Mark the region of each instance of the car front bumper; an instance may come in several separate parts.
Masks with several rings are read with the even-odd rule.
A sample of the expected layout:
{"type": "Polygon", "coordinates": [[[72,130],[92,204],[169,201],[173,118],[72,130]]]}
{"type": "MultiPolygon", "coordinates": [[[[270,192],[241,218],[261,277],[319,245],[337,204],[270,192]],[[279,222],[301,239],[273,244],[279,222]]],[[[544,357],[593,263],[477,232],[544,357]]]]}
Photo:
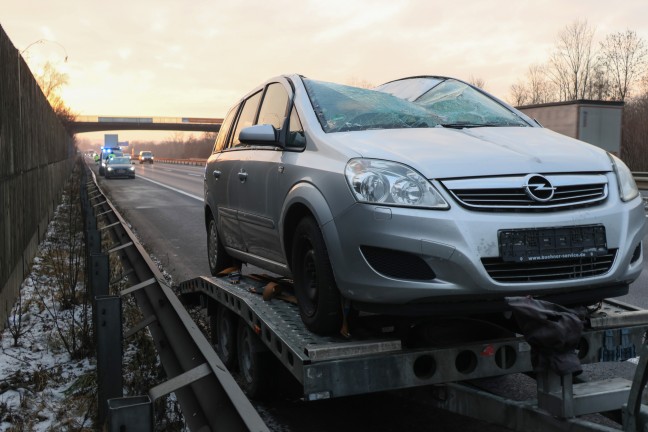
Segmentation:
{"type": "MultiPolygon", "coordinates": [[[[578,302],[625,294],[629,284],[638,277],[643,267],[643,255],[641,243],[646,233],[646,217],[642,199],[638,197],[624,204],[615,197],[609,197],[604,203],[597,206],[557,212],[518,213],[470,211],[456,204],[446,211],[391,207],[363,204],[357,204],[322,227],[338,287],[345,297],[365,305],[365,309],[384,309],[379,306],[491,300],[517,295],[556,295],[578,302]],[[604,225],[611,264],[600,274],[583,276],[576,268],[572,274],[553,280],[538,280],[530,277],[528,281],[503,282],[492,278],[482,260],[499,258],[498,231],[502,230],[593,225],[604,225]]],[[[518,271],[524,273],[524,265],[518,271]]]]}

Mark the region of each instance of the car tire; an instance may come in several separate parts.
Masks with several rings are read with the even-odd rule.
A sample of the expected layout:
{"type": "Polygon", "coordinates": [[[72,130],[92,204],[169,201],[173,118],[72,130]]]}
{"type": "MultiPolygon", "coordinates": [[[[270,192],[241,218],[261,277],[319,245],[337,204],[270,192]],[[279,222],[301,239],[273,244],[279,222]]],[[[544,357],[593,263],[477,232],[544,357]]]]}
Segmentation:
{"type": "Polygon", "coordinates": [[[254,332],[250,326],[243,320],[239,320],[237,335],[237,340],[238,364],[240,379],[240,385],[248,397],[254,399],[262,399],[268,395],[273,386],[273,372],[272,368],[276,365],[273,355],[254,332]]]}
{"type": "Polygon", "coordinates": [[[238,261],[232,258],[226,251],[220,239],[215,219],[211,218],[208,225],[207,246],[208,259],[210,272],[213,276],[217,276],[221,272],[227,268],[231,267],[238,263],[238,261]]]}
{"type": "Polygon", "coordinates": [[[342,314],[341,297],[336,285],[326,246],[317,222],[311,217],[306,217],[299,222],[294,233],[292,252],[292,269],[295,291],[302,320],[308,329],[322,335],[332,334],[340,330],[342,325],[342,314]]]}
{"type": "Polygon", "coordinates": [[[210,320],[211,342],[216,352],[226,368],[233,372],[237,370],[238,365],[237,358],[237,341],[238,317],[224,305],[218,304],[215,312],[209,316],[210,320]]]}

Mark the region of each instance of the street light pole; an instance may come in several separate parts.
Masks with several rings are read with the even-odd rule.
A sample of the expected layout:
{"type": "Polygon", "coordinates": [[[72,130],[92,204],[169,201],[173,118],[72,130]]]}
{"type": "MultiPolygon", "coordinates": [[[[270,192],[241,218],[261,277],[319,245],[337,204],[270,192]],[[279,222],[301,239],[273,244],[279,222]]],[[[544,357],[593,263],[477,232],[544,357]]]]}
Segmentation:
{"type": "Polygon", "coordinates": [[[65,62],[67,62],[68,56],[67,52],[64,46],[58,42],[56,41],[45,39],[40,39],[38,40],[33,42],[29,44],[29,45],[19,52],[22,57],[23,52],[24,53],[30,48],[34,45],[39,44],[45,43],[45,42],[49,43],[53,43],[57,45],[62,48],[65,54],[64,61],[65,62]]]}

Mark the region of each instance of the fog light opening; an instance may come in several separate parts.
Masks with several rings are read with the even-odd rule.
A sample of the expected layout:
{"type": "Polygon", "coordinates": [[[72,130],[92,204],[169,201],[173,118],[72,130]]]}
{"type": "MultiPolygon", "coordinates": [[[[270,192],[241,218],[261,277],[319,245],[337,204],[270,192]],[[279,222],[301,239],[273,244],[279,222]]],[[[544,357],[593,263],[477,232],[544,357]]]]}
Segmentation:
{"type": "Polygon", "coordinates": [[[496,351],[495,356],[495,361],[497,365],[500,369],[509,369],[513,367],[517,359],[517,354],[513,347],[506,345],[501,347],[496,351]]]}
{"type": "Polygon", "coordinates": [[[642,244],[643,243],[639,242],[634,251],[632,256],[631,263],[633,263],[637,261],[641,256],[642,248],[642,244]]]}
{"type": "Polygon", "coordinates": [[[477,365],[477,358],[476,354],[471,351],[466,350],[458,354],[455,361],[455,366],[457,370],[461,373],[466,374],[470,374],[476,369],[477,365]]]}
{"type": "Polygon", "coordinates": [[[424,355],[419,357],[414,361],[413,370],[416,377],[420,379],[428,379],[432,377],[436,371],[436,362],[432,356],[428,355],[424,355]]]}
{"type": "Polygon", "coordinates": [[[583,359],[588,355],[590,348],[589,342],[584,338],[581,338],[578,345],[578,357],[579,359],[583,359]]]}

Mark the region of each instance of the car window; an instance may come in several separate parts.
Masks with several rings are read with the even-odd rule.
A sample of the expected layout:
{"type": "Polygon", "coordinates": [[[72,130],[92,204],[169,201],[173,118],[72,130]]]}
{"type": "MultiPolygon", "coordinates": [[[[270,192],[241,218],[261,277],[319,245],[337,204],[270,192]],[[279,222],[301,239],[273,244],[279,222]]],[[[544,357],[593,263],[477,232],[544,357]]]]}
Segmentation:
{"type": "Polygon", "coordinates": [[[291,112],[289,126],[286,143],[287,147],[296,148],[302,148],[306,145],[306,141],[304,131],[300,119],[294,106],[291,112]]]}
{"type": "Polygon", "coordinates": [[[109,160],[110,165],[111,164],[126,164],[130,163],[130,158],[128,157],[115,157],[109,160]]]}
{"type": "Polygon", "coordinates": [[[228,134],[232,123],[238,110],[239,105],[235,105],[228,113],[221,125],[215,144],[213,151],[215,153],[223,150],[227,141],[228,134]]]}
{"type": "Polygon", "coordinates": [[[257,124],[269,124],[273,126],[278,130],[282,128],[287,112],[287,108],[289,97],[287,92],[280,83],[272,83],[267,88],[261,107],[257,124]]]}
{"type": "Polygon", "coordinates": [[[240,131],[245,127],[253,125],[261,97],[262,93],[261,90],[246,100],[238,118],[230,146],[233,147],[241,145],[239,138],[240,131]]]}
{"type": "Polygon", "coordinates": [[[332,132],[355,131],[377,129],[423,128],[436,126],[440,121],[434,114],[419,105],[394,96],[390,94],[362,88],[305,79],[303,81],[315,113],[324,131],[328,133],[332,132]]]}
{"type": "Polygon", "coordinates": [[[513,112],[496,101],[465,83],[456,80],[448,79],[437,85],[414,101],[441,118],[444,126],[468,127],[485,126],[530,126],[513,112]]]}

